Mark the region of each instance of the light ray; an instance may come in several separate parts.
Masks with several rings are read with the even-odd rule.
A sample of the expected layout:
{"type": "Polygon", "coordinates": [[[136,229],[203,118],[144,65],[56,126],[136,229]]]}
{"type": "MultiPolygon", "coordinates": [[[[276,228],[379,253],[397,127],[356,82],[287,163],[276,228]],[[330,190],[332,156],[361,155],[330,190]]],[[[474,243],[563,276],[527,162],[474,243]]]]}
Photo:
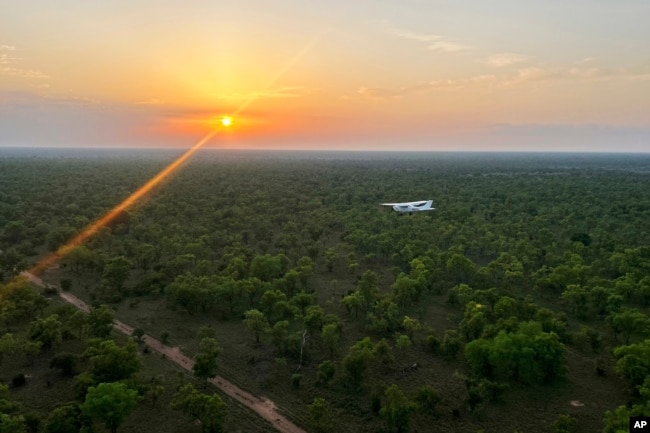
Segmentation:
{"type": "MultiPolygon", "coordinates": [[[[28,272],[39,275],[70,252],[73,248],[81,244],[103,227],[110,223],[123,211],[140,199],[163,180],[177,169],[198,150],[217,134],[218,130],[213,130],[188,150],[162,170],[146,183],[124,200],[86,228],[72,239],[33,266],[28,272]]],[[[302,59],[323,37],[329,31],[325,31],[314,38],[285,65],[267,84],[267,90],[302,59]]],[[[233,113],[232,118],[241,113],[258,98],[254,96],[249,98],[233,113]]]]}
{"type": "MultiPolygon", "coordinates": [[[[267,90],[271,88],[274,84],[292,68],[310,51],[319,43],[330,30],[326,29],[318,35],[314,36],[306,45],[306,46],[287,62],[288,63],[277,72],[269,81],[266,86],[267,90]]],[[[259,93],[253,92],[253,94],[247,98],[237,110],[232,115],[236,116],[246,109],[252,103],[259,98],[259,93]]]]}
{"type": "Polygon", "coordinates": [[[214,136],[219,130],[213,130],[188,150],[162,170],[132,194],[93,223],[85,228],[84,230],[54,252],[40,261],[32,268],[28,272],[38,275],[51,266],[64,256],[73,248],[81,244],[94,234],[101,228],[113,221],[119,214],[141,198],[148,192],[178,168],[191,156],[214,136]]]}

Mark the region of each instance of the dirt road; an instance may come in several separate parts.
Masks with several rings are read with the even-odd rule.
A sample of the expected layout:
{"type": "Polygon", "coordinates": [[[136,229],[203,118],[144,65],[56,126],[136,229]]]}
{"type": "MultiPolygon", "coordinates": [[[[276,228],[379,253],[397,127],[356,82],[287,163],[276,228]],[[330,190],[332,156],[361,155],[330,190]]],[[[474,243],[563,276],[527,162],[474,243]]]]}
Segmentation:
{"type": "MultiPolygon", "coordinates": [[[[278,412],[277,408],[273,401],[255,396],[241,389],[221,376],[217,376],[209,381],[217,386],[220,390],[255,412],[261,417],[268,421],[279,431],[283,433],[308,433],[294,424],[278,412]]],[[[181,352],[178,347],[169,347],[149,335],[145,335],[142,339],[147,346],[189,371],[191,371],[194,364],[193,360],[181,352]]],[[[80,310],[87,313],[91,310],[87,304],[70,293],[59,291],[60,297],[80,310]]],[[[20,273],[34,284],[42,288],[47,286],[42,279],[28,272],[20,273]]],[[[114,327],[127,335],[132,335],[133,328],[120,321],[114,320],[114,327]]]]}

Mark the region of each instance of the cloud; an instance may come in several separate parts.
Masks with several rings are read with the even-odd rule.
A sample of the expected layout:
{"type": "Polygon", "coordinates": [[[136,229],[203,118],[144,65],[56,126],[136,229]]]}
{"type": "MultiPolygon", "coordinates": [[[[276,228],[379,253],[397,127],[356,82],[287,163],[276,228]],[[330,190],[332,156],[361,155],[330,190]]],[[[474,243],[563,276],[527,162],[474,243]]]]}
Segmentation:
{"type": "Polygon", "coordinates": [[[6,45],[0,45],[0,65],[9,65],[14,63],[18,58],[13,56],[13,55],[9,53],[17,50],[14,46],[6,45]]]}
{"type": "Polygon", "coordinates": [[[47,75],[40,71],[32,69],[27,69],[17,66],[16,64],[20,59],[9,54],[6,52],[13,52],[18,50],[15,46],[4,44],[0,44],[0,75],[20,77],[30,79],[45,79],[49,78],[47,75]]]}
{"type": "Polygon", "coordinates": [[[152,105],[150,106],[157,105],[161,105],[165,103],[166,102],[162,100],[154,97],[155,98],[150,98],[146,100],[138,101],[133,104],[138,105],[152,105]]]}
{"type": "Polygon", "coordinates": [[[3,53],[0,53],[0,65],[7,65],[12,63],[15,58],[3,53]]]}
{"type": "Polygon", "coordinates": [[[10,66],[4,66],[0,68],[0,75],[13,76],[26,78],[33,79],[45,79],[49,78],[49,76],[37,70],[19,68],[10,66]]]}
{"type": "Polygon", "coordinates": [[[18,91],[0,91],[0,107],[23,108],[39,108],[47,106],[76,106],[99,105],[100,101],[92,98],[80,96],[48,97],[28,92],[18,91]]]}
{"type": "Polygon", "coordinates": [[[408,88],[404,87],[395,89],[381,88],[373,87],[375,88],[362,87],[357,90],[357,94],[372,99],[388,99],[403,96],[408,93],[409,93],[408,88]]]}
{"type": "Polygon", "coordinates": [[[450,53],[464,51],[471,49],[473,47],[452,41],[442,35],[432,34],[424,34],[412,32],[407,30],[390,27],[386,30],[390,34],[404,39],[413,40],[425,44],[427,49],[432,51],[450,53]]]}
{"type": "Polygon", "coordinates": [[[530,58],[524,55],[513,53],[497,53],[499,54],[494,54],[488,57],[485,63],[491,66],[496,67],[503,67],[512,65],[518,63],[524,62],[530,58]]]}
{"type": "Polygon", "coordinates": [[[468,50],[472,48],[470,46],[464,45],[448,41],[442,40],[440,41],[436,41],[432,43],[428,44],[427,49],[434,51],[441,52],[458,52],[468,50]]]}
{"type": "Polygon", "coordinates": [[[530,66],[505,73],[495,74],[482,74],[460,79],[434,80],[406,85],[392,88],[369,87],[360,87],[356,92],[358,96],[377,100],[398,98],[413,94],[435,91],[485,91],[490,92],[498,90],[531,85],[537,87],[548,84],[571,81],[593,82],[622,79],[641,81],[650,80],[650,68],[643,68],[636,70],[624,68],[613,69],[609,68],[585,67],[552,67],[530,66]]]}

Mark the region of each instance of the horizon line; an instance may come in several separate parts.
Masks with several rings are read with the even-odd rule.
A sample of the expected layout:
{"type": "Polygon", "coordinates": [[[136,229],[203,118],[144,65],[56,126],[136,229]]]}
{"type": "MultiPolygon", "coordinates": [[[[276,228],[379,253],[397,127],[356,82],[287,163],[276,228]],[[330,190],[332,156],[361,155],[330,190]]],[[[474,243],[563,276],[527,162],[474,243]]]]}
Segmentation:
{"type": "MultiPolygon", "coordinates": [[[[255,147],[203,147],[198,151],[226,151],[249,152],[263,151],[274,152],[292,152],[296,151],[303,152],[358,153],[483,153],[487,154],[494,153],[559,154],[631,154],[650,155],[650,150],[645,151],[639,150],[594,150],[572,149],[560,150],[556,149],[550,150],[528,149],[506,150],[500,149],[488,150],[466,149],[457,149],[453,150],[445,149],[345,149],[301,148],[255,147]]],[[[149,146],[145,145],[137,146],[126,145],[120,146],[84,146],[66,145],[62,146],[32,145],[6,145],[0,144],[0,149],[42,149],[53,150],[57,149],[74,150],[167,150],[183,151],[188,150],[192,146],[149,146]]]]}

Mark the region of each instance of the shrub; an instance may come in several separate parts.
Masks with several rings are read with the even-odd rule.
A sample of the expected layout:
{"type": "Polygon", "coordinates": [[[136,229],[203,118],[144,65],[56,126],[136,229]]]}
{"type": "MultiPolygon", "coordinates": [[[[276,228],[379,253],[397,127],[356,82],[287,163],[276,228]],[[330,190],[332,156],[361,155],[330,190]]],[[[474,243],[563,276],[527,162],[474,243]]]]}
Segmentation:
{"type": "Polygon", "coordinates": [[[559,415],[554,424],[554,433],[578,433],[578,424],[577,419],[569,415],[559,415]]]}

